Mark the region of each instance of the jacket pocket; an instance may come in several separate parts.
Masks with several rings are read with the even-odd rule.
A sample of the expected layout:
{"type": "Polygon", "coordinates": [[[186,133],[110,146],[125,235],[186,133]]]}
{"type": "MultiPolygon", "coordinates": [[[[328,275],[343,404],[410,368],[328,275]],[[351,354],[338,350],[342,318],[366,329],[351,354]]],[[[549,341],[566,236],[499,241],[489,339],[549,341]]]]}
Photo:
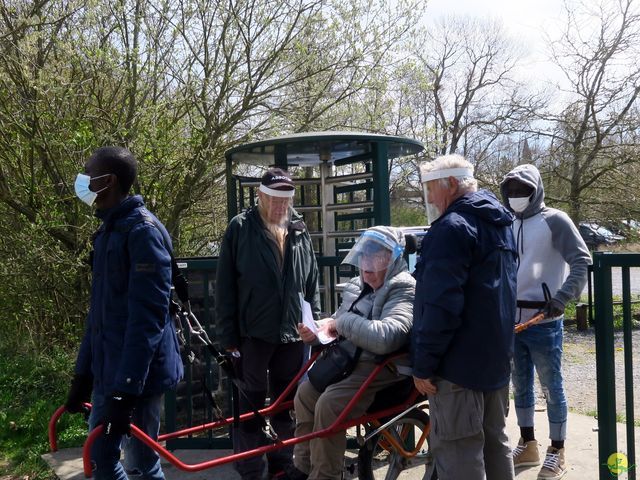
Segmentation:
{"type": "Polygon", "coordinates": [[[431,406],[430,410],[433,420],[434,433],[444,441],[451,441],[473,436],[482,431],[483,406],[483,393],[463,388],[442,380],[437,386],[443,390],[428,398],[431,406]]]}

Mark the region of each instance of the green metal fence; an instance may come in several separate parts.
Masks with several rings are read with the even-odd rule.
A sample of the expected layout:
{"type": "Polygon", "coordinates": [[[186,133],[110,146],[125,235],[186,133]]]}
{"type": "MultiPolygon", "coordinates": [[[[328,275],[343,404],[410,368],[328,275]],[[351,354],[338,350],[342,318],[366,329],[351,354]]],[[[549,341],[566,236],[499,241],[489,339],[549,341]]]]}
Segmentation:
{"type": "Polygon", "coordinates": [[[610,479],[613,473],[608,464],[609,457],[618,452],[616,421],[616,366],[614,356],[614,321],[612,275],[612,268],[619,267],[621,273],[623,325],[624,377],[626,411],[626,455],[628,459],[628,479],[636,480],[636,471],[634,418],[634,401],[631,298],[630,279],[630,267],[640,267],[640,254],[597,252],[593,256],[594,260],[593,269],[594,282],[595,314],[598,421],[599,433],[598,437],[599,457],[599,480],[610,479]]]}
{"type": "MultiPolygon", "coordinates": [[[[212,392],[224,415],[230,415],[230,396],[229,389],[221,370],[211,356],[208,350],[197,340],[192,341],[186,331],[187,352],[192,351],[196,354],[192,362],[185,360],[185,377],[176,390],[168,393],[165,397],[165,430],[170,432],[214,421],[213,407],[207,397],[206,389],[212,392]]],[[[212,339],[215,323],[214,303],[215,281],[217,257],[177,258],[178,265],[188,279],[192,310],[212,339]]],[[[169,440],[166,445],[171,449],[186,448],[231,448],[231,443],[225,432],[215,434],[211,431],[194,437],[188,437],[169,440]]],[[[183,352],[183,359],[187,354],[183,352]]]]}

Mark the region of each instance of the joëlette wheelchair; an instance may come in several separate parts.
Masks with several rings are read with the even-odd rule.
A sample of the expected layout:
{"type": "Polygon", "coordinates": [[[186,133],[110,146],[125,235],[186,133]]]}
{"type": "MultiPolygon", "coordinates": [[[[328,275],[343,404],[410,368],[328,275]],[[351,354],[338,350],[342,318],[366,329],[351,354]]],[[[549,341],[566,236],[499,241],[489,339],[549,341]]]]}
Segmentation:
{"type": "MultiPolygon", "coordinates": [[[[349,414],[373,379],[400,355],[391,356],[377,366],[361,386],[344,410],[331,426],[300,437],[286,438],[272,438],[271,444],[247,451],[232,454],[195,464],[185,464],[162,445],[164,441],[208,431],[227,428],[235,421],[233,417],[160,435],[156,442],[135,425],[131,424],[131,435],[139,439],[178,469],[189,472],[196,472],[210,469],[239,460],[261,455],[288,446],[318,438],[324,438],[355,427],[357,431],[356,440],[358,445],[357,465],[351,464],[345,470],[361,479],[396,479],[404,471],[422,466],[428,471],[433,471],[432,459],[428,449],[428,437],[430,426],[427,402],[416,390],[411,377],[406,377],[378,392],[372,404],[364,415],[350,420],[349,414]]],[[[255,412],[250,412],[237,416],[240,422],[255,418],[257,414],[267,418],[279,412],[293,408],[293,400],[285,401],[320,353],[315,352],[280,396],[267,407],[255,412]]],[[[103,426],[98,426],[88,436],[83,448],[83,467],[86,478],[93,476],[90,457],[91,447],[96,438],[102,434],[103,426]]],[[[51,451],[57,451],[56,423],[65,410],[61,405],[49,421],[49,438],[51,451]]],[[[435,478],[434,472],[424,477],[435,478]]]]}

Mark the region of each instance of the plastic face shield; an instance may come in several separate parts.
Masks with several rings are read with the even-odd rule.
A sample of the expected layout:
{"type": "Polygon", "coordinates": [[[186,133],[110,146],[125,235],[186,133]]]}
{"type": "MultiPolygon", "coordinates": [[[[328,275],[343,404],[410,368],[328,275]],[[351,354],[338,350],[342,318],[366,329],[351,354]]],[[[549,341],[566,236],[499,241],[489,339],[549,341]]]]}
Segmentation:
{"type": "Polygon", "coordinates": [[[263,211],[267,221],[272,224],[286,226],[290,220],[291,210],[290,208],[293,203],[294,190],[286,191],[282,191],[271,189],[263,189],[261,184],[260,192],[262,193],[259,198],[259,202],[263,211]]]}
{"type": "Polygon", "coordinates": [[[388,269],[403,252],[403,247],[386,236],[376,231],[369,230],[364,232],[349,252],[342,263],[357,267],[360,271],[377,272],[388,269]]]}
{"type": "Polygon", "coordinates": [[[473,170],[468,168],[450,168],[448,169],[436,170],[427,172],[421,176],[421,179],[428,223],[431,224],[437,220],[441,215],[442,213],[436,205],[429,202],[429,185],[430,181],[433,189],[434,180],[445,179],[451,177],[459,178],[468,177],[473,178],[473,170]]]}

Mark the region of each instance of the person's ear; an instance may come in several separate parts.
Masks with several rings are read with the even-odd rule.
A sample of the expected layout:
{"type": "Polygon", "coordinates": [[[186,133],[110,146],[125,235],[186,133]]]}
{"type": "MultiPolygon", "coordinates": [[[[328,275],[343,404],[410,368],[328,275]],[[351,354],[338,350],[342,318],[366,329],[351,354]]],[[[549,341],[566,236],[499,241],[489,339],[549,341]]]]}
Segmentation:
{"type": "Polygon", "coordinates": [[[105,178],[106,180],[107,186],[111,188],[119,186],[118,185],[118,178],[115,174],[111,173],[105,178]]]}
{"type": "Polygon", "coordinates": [[[109,173],[101,180],[102,182],[100,186],[101,193],[110,192],[114,192],[119,191],[118,178],[114,173],[109,173]]]}
{"type": "Polygon", "coordinates": [[[455,177],[451,176],[449,176],[448,179],[449,190],[451,193],[455,193],[457,191],[458,187],[458,181],[455,177]]]}

